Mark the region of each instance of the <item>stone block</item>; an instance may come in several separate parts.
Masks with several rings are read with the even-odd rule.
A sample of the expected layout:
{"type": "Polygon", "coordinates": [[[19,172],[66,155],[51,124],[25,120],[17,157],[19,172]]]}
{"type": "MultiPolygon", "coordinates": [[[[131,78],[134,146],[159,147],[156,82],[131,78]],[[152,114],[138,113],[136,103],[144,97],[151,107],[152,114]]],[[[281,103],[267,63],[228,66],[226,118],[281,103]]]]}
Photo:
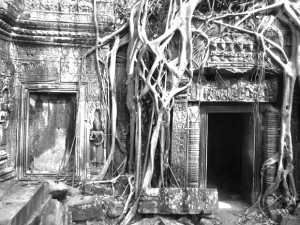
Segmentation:
{"type": "Polygon", "coordinates": [[[104,218],[104,211],[102,198],[98,196],[72,196],[68,198],[68,204],[70,213],[71,211],[72,220],[75,221],[99,220],[100,220],[104,218]]]}
{"type": "Polygon", "coordinates": [[[201,219],[198,223],[197,225],[213,225],[214,224],[210,219],[202,218],[201,219]]]}
{"type": "Polygon", "coordinates": [[[194,225],[194,224],[190,218],[189,220],[189,218],[185,216],[180,218],[179,217],[178,222],[179,222],[185,225],[194,225]]]}
{"type": "Polygon", "coordinates": [[[96,184],[86,184],[84,188],[83,193],[86,195],[93,195],[108,196],[112,196],[113,194],[112,185],[110,184],[100,184],[94,183],[96,184]]]}
{"type": "Polygon", "coordinates": [[[2,196],[0,202],[0,224],[2,225],[7,224],[12,225],[16,225],[23,224],[30,219],[30,216],[34,214],[39,208],[48,198],[48,185],[42,182],[17,182],[12,184],[2,196]]]}
{"type": "Polygon", "coordinates": [[[149,189],[144,189],[141,195],[139,210],[138,211],[144,214],[191,214],[210,213],[215,212],[218,208],[218,193],[216,189],[210,189],[188,188],[153,188],[149,189]]]}
{"type": "Polygon", "coordinates": [[[281,215],[281,219],[279,224],[282,225],[299,225],[300,223],[300,216],[295,216],[289,215],[283,214],[285,215],[281,215]]]}
{"type": "Polygon", "coordinates": [[[296,208],[294,213],[296,216],[300,216],[300,206],[299,204],[297,208],[296,208]]]}
{"type": "Polygon", "coordinates": [[[64,209],[62,204],[58,201],[54,199],[50,199],[44,208],[41,216],[41,220],[39,224],[42,225],[55,225],[59,224],[63,225],[64,223],[64,209]]]}
{"type": "Polygon", "coordinates": [[[113,197],[108,197],[103,199],[104,204],[107,206],[107,216],[112,217],[110,218],[115,218],[119,216],[120,216],[123,211],[124,207],[124,201],[119,200],[113,197]]]}

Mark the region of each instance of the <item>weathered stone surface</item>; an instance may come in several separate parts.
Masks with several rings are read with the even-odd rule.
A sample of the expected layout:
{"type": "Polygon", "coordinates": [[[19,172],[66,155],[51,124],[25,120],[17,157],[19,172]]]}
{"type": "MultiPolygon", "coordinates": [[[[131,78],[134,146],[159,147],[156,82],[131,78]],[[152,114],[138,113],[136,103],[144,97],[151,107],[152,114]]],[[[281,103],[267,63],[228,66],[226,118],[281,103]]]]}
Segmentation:
{"type": "Polygon", "coordinates": [[[201,219],[197,225],[213,225],[213,223],[210,219],[202,218],[201,219]]]}
{"type": "Polygon", "coordinates": [[[105,225],[107,224],[103,221],[88,221],[87,220],[86,225],[105,225]]]}
{"type": "Polygon", "coordinates": [[[166,225],[183,225],[183,223],[181,223],[173,219],[157,216],[156,217],[150,218],[146,218],[132,224],[133,225],[151,225],[155,224],[166,225]]]}
{"type": "Polygon", "coordinates": [[[114,218],[120,216],[124,208],[124,201],[122,201],[112,197],[108,197],[103,199],[104,204],[107,206],[107,216],[114,218]]]}
{"type": "Polygon", "coordinates": [[[29,220],[30,216],[45,202],[48,197],[48,191],[47,184],[40,182],[17,182],[8,188],[6,192],[2,196],[0,200],[0,224],[3,225],[9,224],[10,225],[14,225],[25,224],[25,222],[29,220]]]}
{"type": "Polygon", "coordinates": [[[140,213],[149,214],[191,214],[208,213],[216,211],[218,208],[218,193],[216,189],[181,188],[152,188],[143,190],[140,203],[139,210],[140,213]]]}
{"type": "Polygon", "coordinates": [[[281,215],[281,219],[279,224],[282,225],[299,225],[300,223],[300,216],[285,215],[281,215]]]}
{"type": "Polygon", "coordinates": [[[64,209],[62,204],[58,201],[54,199],[50,199],[43,210],[41,217],[40,225],[55,225],[59,224],[61,225],[65,224],[64,221],[64,209]]]}
{"type": "Polygon", "coordinates": [[[297,208],[296,208],[294,213],[296,216],[300,216],[300,206],[299,204],[297,208]]]}
{"type": "Polygon", "coordinates": [[[68,199],[69,212],[70,210],[72,217],[73,222],[74,221],[95,220],[100,220],[104,218],[104,212],[102,198],[98,196],[73,196],[68,199]]]}
{"type": "Polygon", "coordinates": [[[86,184],[84,189],[83,192],[86,195],[96,195],[105,196],[109,196],[113,195],[113,192],[111,184],[98,184],[94,183],[96,184],[86,184]]]}
{"type": "Polygon", "coordinates": [[[80,189],[69,186],[68,187],[68,193],[70,196],[77,195],[81,195],[82,193],[82,191],[80,189]]]}
{"type": "Polygon", "coordinates": [[[189,218],[185,216],[180,218],[179,217],[178,222],[179,222],[185,225],[194,225],[194,224],[190,218],[189,220],[189,218]]]}

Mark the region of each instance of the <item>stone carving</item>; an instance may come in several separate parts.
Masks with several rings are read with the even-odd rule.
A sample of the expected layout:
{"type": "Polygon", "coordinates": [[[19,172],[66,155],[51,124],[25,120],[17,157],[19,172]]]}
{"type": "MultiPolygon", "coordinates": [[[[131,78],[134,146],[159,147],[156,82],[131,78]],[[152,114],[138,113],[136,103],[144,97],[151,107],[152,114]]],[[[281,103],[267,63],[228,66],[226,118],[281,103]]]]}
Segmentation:
{"type": "Polygon", "coordinates": [[[103,146],[104,138],[103,140],[104,135],[102,129],[103,129],[103,125],[101,119],[101,113],[100,109],[97,109],[94,114],[94,117],[93,128],[90,132],[91,150],[92,150],[91,153],[91,162],[97,164],[103,164],[104,160],[104,151],[103,146]]]}
{"type": "Polygon", "coordinates": [[[198,187],[199,183],[199,161],[200,133],[200,117],[199,106],[197,105],[190,105],[188,111],[188,142],[187,153],[188,161],[187,159],[188,171],[188,175],[187,186],[190,187],[198,187]]]}
{"type": "MultiPolygon", "coordinates": [[[[43,1],[35,0],[27,0],[25,3],[25,12],[23,15],[30,14],[30,20],[53,21],[53,19],[58,21],[75,22],[88,23],[92,23],[93,21],[92,15],[93,11],[93,5],[91,1],[85,0],[74,1],[60,0],[47,0],[43,1]]],[[[101,0],[97,2],[98,22],[102,23],[113,22],[115,21],[114,14],[114,1],[110,0],[101,0]]],[[[26,19],[26,17],[22,16],[22,19],[26,19]]]]}
{"type": "Polygon", "coordinates": [[[40,48],[33,46],[31,47],[17,46],[18,57],[15,61],[16,67],[16,73],[18,77],[21,82],[47,82],[51,81],[72,82],[78,82],[78,75],[82,72],[82,77],[81,75],[82,82],[86,82],[88,76],[94,76],[95,72],[94,67],[94,57],[90,57],[85,60],[83,68],[83,71],[80,71],[81,60],[80,59],[81,56],[86,49],[71,48],[63,47],[46,47],[40,48]]]}
{"type": "MultiPolygon", "coordinates": [[[[229,34],[223,38],[217,37],[212,40],[210,44],[210,54],[207,60],[205,67],[210,67],[221,68],[234,73],[241,72],[245,72],[253,68],[257,64],[257,60],[256,45],[255,40],[250,35],[238,33],[233,34],[229,34]]],[[[201,55],[196,55],[196,58],[194,58],[194,61],[199,62],[201,55]]],[[[201,43],[201,40],[198,41],[201,43]]]]}
{"type": "Polygon", "coordinates": [[[172,141],[171,164],[171,168],[174,174],[176,181],[180,186],[180,187],[184,187],[186,184],[186,157],[187,135],[187,131],[186,126],[187,128],[188,108],[187,101],[179,101],[174,104],[173,111],[173,126],[172,141]]]}
{"type": "Polygon", "coordinates": [[[192,101],[199,100],[205,102],[229,102],[233,101],[242,102],[256,102],[254,101],[263,102],[273,102],[277,100],[278,90],[278,82],[275,78],[267,80],[264,80],[260,83],[256,82],[252,82],[247,79],[243,78],[237,79],[227,79],[219,79],[216,81],[202,81],[201,84],[197,83],[193,83],[192,87],[190,88],[189,93],[188,99],[192,101]]]}
{"type": "Polygon", "coordinates": [[[59,64],[57,61],[41,60],[18,60],[17,63],[17,69],[16,71],[19,76],[19,80],[21,81],[34,82],[53,81],[57,81],[59,78],[59,64]]]}

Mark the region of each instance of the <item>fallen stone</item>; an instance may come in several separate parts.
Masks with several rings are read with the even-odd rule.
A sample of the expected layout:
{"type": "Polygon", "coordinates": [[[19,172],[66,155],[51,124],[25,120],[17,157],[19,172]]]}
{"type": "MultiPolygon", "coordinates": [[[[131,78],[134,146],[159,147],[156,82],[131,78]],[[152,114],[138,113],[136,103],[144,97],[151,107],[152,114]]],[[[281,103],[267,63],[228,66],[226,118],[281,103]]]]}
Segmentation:
{"type": "Polygon", "coordinates": [[[212,220],[204,218],[201,218],[201,219],[198,223],[197,225],[213,225],[213,224],[212,220]]]}
{"type": "Polygon", "coordinates": [[[159,219],[157,218],[147,218],[143,219],[132,224],[133,225],[151,225],[156,224],[157,221],[158,223],[159,219]]]}
{"type": "Polygon", "coordinates": [[[296,216],[300,216],[300,205],[298,205],[294,212],[294,213],[296,216]]]}
{"type": "Polygon", "coordinates": [[[46,205],[45,206],[42,213],[40,223],[38,224],[45,225],[51,225],[64,224],[64,210],[63,206],[60,202],[55,199],[50,199],[46,205]]]}
{"type": "Polygon", "coordinates": [[[82,191],[80,189],[69,186],[68,187],[68,193],[70,196],[77,195],[81,195],[82,193],[82,191]]]}
{"type": "Polygon", "coordinates": [[[269,211],[271,219],[277,223],[279,223],[281,219],[281,216],[284,214],[289,214],[289,211],[285,209],[274,209],[276,210],[271,210],[269,211]]]}
{"type": "Polygon", "coordinates": [[[68,186],[65,184],[61,182],[58,182],[58,183],[52,180],[48,180],[46,181],[49,185],[49,194],[51,194],[54,199],[56,199],[63,198],[68,192],[68,186]]]}
{"type": "Polygon", "coordinates": [[[281,219],[279,224],[282,225],[299,225],[300,223],[300,216],[284,215],[286,214],[282,215],[281,214],[281,219]]]}
{"type": "Polygon", "coordinates": [[[217,189],[210,189],[188,188],[150,188],[148,189],[144,189],[141,194],[139,209],[138,208],[139,213],[148,214],[191,214],[210,213],[215,212],[218,208],[218,194],[217,189]]]}
{"type": "Polygon", "coordinates": [[[87,220],[86,225],[106,225],[106,223],[102,221],[88,221],[87,220]]]}
{"type": "Polygon", "coordinates": [[[73,221],[96,220],[101,220],[103,219],[105,215],[105,211],[103,207],[102,197],[98,196],[72,196],[68,198],[68,202],[69,210],[71,213],[72,219],[73,221]]]}
{"type": "Polygon", "coordinates": [[[202,214],[201,216],[202,218],[211,219],[217,219],[217,218],[214,214],[208,213],[210,214],[202,214]]]}
{"type": "Polygon", "coordinates": [[[110,184],[100,184],[95,183],[93,184],[87,184],[84,186],[83,193],[85,195],[93,195],[108,196],[112,196],[113,194],[112,185],[110,184]]]}
{"type": "Polygon", "coordinates": [[[124,207],[124,202],[113,197],[102,198],[104,203],[107,207],[107,216],[112,217],[110,218],[115,218],[119,216],[120,216],[123,211],[124,207]]]}
{"type": "Polygon", "coordinates": [[[194,224],[190,218],[189,220],[189,218],[185,216],[180,218],[179,217],[178,222],[179,222],[185,225],[194,225],[194,224]]]}
{"type": "Polygon", "coordinates": [[[155,224],[164,225],[183,225],[183,223],[181,223],[173,219],[168,218],[164,217],[156,216],[157,217],[150,218],[146,218],[132,224],[133,225],[151,225],[155,224]]]}
{"type": "Polygon", "coordinates": [[[161,221],[162,225],[183,225],[183,223],[181,223],[173,219],[168,218],[164,217],[159,217],[159,218],[161,221]]]}

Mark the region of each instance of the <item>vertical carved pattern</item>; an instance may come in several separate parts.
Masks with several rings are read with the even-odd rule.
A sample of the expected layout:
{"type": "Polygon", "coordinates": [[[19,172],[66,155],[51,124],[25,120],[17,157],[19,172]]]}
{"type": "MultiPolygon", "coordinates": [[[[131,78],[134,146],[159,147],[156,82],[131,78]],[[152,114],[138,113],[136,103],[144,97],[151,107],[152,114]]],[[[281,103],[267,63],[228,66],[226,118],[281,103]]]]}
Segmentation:
{"type": "Polygon", "coordinates": [[[188,147],[187,151],[188,159],[188,182],[187,186],[190,187],[198,187],[199,181],[199,157],[200,135],[200,119],[199,108],[198,104],[193,106],[189,106],[188,114],[189,122],[188,120],[189,125],[188,130],[189,133],[188,138],[188,147]]]}
{"type": "MultiPolygon", "coordinates": [[[[271,157],[275,155],[277,151],[279,134],[278,132],[279,116],[278,112],[272,111],[271,110],[266,112],[265,130],[264,139],[264,159],[266,160],[271,157]]],[[[276,173],[276,165],[273,165],[265,171],[264,183],[266,188],[268,187],[274,182],[276,173]]]]}
{"type": "Polygon", "coordinates": [[[188,114],[187,112],[188,110],[187,101],[183,101],[179,102],[180,101],[176,102],[173,108],[173,128],[172,141],[171,164],[171,168],[178,183],[180,187],[182,187],[186,186],[186,156],[187,134],[187,118],[188,114]]]}

